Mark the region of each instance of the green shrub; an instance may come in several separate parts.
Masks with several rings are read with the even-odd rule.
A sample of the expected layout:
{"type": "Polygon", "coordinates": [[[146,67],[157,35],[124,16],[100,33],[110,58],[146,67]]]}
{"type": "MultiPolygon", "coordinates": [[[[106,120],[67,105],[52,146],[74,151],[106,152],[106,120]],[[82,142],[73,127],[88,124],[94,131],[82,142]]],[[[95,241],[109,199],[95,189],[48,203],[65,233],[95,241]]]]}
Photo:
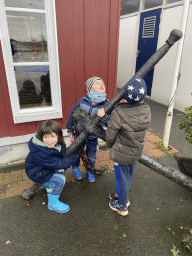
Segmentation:
{"type": "Polygon", "coordinates": [[[185,136],[186,141],[190,143],[191,145],[192,143],[192,106],[185,108],[185,112],[184,116],[183,114],[177,114],[177,119],[181,119],[178,123],[179,125],[179,129],[184,130],[185,136]]]}

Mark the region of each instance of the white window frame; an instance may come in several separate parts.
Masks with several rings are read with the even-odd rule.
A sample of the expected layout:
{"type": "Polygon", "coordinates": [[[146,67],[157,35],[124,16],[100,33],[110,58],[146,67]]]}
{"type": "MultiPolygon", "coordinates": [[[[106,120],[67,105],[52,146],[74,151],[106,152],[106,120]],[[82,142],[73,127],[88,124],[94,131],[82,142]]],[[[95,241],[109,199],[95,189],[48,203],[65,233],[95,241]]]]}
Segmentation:
{"type": "Polygon", "coordinates": [[[140,0],[140,4],[139,11],[137,12],[135,12],[127,14],[120,16],[120,19],[123,19],[129,17],[134,16],[140,13],[146,12],[157,9],[162,8],[170,8],[170,7],[179,5],[183,4],[183,1],[185,0],[180,0],[176,2],[171,3],[167,3],[167,0],[163,0],[163,1],[162,5],[159,5],[159,6],[147,9],[144,9],[145,1],[146,0],[140,0]]]}
{"type": "Polygon", "coordinates": [[[9,93],[12,111],[13,115],[14,123],[20,123],[36,121],[51,119],[62,118],[62,107],[61,94],[60,83],[59,62],[58,49],[57,32],[56,19],[55,4],[55,0],[45,0],[45,10],[37,9],[18,8],[10,7],[5,7],[4,1],[0,1],[0,13],[1,21],[0,25],[1,35],[1,42],[4,61],[9,93]],[[15,11],[33,13],[45,13],[45,17],[47,30],[47,42],[49,62],[13,62],[12,54],[11,50],[10,41],[8,30],[8,26],[6,16],[6,11],[15,11]],[[39,66],[37,65],[45,66],[49,66],[50,84],[51,90],[52,106],[48,107],[40,107],[24,109],[20,109],[19,99],[17,90],[16,79],[14,69],[15,66],[39,66]]]}

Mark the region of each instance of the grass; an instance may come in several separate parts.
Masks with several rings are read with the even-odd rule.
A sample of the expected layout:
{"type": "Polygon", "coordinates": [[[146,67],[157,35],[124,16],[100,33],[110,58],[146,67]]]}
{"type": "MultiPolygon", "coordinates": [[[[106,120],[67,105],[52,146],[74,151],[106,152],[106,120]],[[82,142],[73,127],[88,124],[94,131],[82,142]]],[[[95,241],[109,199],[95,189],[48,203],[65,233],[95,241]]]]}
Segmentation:
{"type": "Polygon", "coordinates": [[[117,230],[118,228],[117,224],[116,226],[115,224],[114,229],[117,230]]]}
{"type": "Polygon", "coordinates": [[[109,166],[106,164],[104,165],[100,165],[100,170],[102,171],[102,175],[103,175],[109,172],[114,171],[114,169],[110,170],[109,166]]]}
{"type": "Polygon", "coordinates": [[[156,147],[154,148],[159,148],[164,152],[166,153],[166,156],[172,156],[175,154],[173,153],[168,153],[168,151],[164,145],[163,146],[163,142],[156,142],[158,141],[154,142],[155,145],[156,143],[156,147]]]}
{"type": "Polygon", "coordinates": [[[172,255],[174,256],[178,256],[179,254],[179,250],[177,250],[175,245],[173,245],[173,249],[171,249],[172,255]]]}

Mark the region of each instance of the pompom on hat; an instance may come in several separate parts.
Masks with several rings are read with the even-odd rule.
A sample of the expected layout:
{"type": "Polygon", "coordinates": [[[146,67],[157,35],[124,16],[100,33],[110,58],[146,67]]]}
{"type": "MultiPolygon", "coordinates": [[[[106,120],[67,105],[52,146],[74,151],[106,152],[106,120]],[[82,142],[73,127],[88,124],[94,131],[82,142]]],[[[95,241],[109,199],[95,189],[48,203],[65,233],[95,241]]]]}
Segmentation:
{"type": "Polygon", "coordinates": [[[103,81],[101,78],[97,77],[91,77],[93,78],[89,78],[85,83],[85,86],[87,90],[87,92],[90,92],[91,89],[93,84],[96,80],[100,80],[103,81]]]}
{"type": "Polygon", "coordinates": [[[131,79],[125,84],[124,89],[124,98],[131,104],[138,103],[142,101],[147,94],[147,87],[145,81],[140,77],[134,77],[131,79]]]}

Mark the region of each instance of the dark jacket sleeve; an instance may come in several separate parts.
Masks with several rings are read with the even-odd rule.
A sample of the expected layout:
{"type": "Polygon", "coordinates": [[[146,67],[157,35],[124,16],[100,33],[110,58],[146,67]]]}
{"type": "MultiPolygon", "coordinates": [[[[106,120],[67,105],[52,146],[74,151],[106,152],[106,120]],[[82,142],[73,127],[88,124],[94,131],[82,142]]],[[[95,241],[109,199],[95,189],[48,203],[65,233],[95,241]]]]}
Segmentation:
{"type": "Polygon", "coordinates": [[[70,133],[71,133],[71,129],[74,125],[74,119],[73,114],[78,107],[80,107],[80,101],[82,100],[79,100],[72,109],[67,122],[66,129],[67,127],[67,132],[70,133]]]}
{"type": "Polygon", "coordinates": [[[110,115],[106,114],[101,118],[100,117],[102,124],[107,125],[107,124],[110,119],[110,115]]]}
{"type": "MultiPolygon", "coordinates": [[[[110,119],[110,114],[105,114],[104,116],[99,119],[101,120],[102,124],[106,126],[108,122],[110,119]]],[[[109,100],[107,100],[104,105],[103,107],[105,107],[108,103],[109,105],[109,100]]]]}
{"type": "Polygon", "coordinates": [[[110,147],[112,147],[115,141],[120,129],[121,129],[120,122],[121,124],[119,116],[115,109],[114,109],[111,114],[110,119],[107,124],[107,128],[105,137],[107,145],[110,147]]]}
{"type": "Polygon", "coordinates": [[[47,169],[55,171],[55,169],[66,169],[76,161],[78,157],[76,154],[72,154],[68,156],[63,158],[59,158],[55,156],[51,155],[50,154],[47,158],[47,154],[43,153],[44,152],[39,152],[39,154],[35,154],[34,158],[37,165],[41,166],[43,170],[44,169],[49,168],[47,169]]]}

